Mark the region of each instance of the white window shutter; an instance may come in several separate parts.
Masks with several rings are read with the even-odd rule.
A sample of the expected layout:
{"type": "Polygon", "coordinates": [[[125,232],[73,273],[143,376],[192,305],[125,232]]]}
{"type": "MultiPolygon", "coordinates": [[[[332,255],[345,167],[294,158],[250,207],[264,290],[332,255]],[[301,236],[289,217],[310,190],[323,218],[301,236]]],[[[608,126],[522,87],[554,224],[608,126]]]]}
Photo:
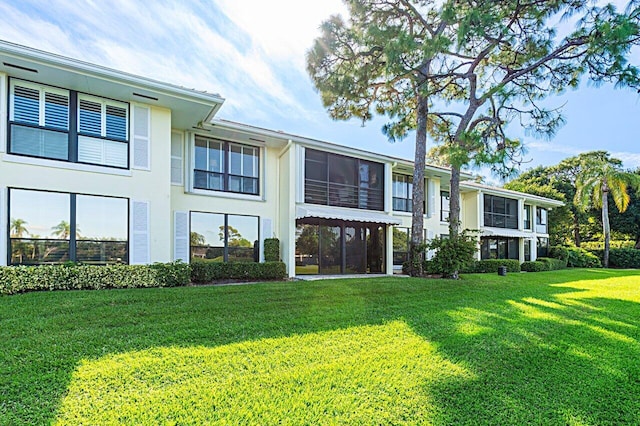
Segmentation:
{"type": "Polygon", "coordinates": [[[183,150],[182,133],[172,132],[171,137],[171,184],[182,185],[183,183],[183,174],[184,176],[183,167],[183,150]]]}
{"type": "MultiPolygon", "coordinates": [[[[426,256],[427,260],[431,260],[435,254],[435,250],[432,249],[427,251],[426,256]]],[[[435,234],[433,231],[429,230],[427,232],[427,239],[429,242],[434,239],[435,235],[435,234]]]]}
{"type": "Polygon", "coordinates": [[[436,196],[437,190],[435,182],[431,179],[428,179],[427,192],[427,217],[431,218],[435,215],[436,203],[436,196]]]}
{"type": "Polygon", "coordinates": [[[131,216],[130,221],[131,225],[130,244],[130,264],[150,264],[150,249],[149,220],[149,202],[145,201],[131,201],[131,216]]]}
{"type": "MultiPolygon", "coordinates": [[[[7,122],[8,118],[7,103],[1,100],[0,105],[0,153],[5,151],[5,148],[7,143],[6,139],[7,131],[7,122]]],[[[7,91],[6,78],[4,74],[0,74],[0,99],[7,99],[7,91]]]]}
{"type": "Polygon", "coordinates": [[[181,260],[185,262],[189,262],[190,239],[189,226],[189,213],[182,211],[174,211],[174,260],[181,260]]]}
{"type": "Polygon", "coordinates": [[[149,170],[150,168],[150,146],[151,142],[150,137],[150,108],[142,106],[135,105],[133,109],[133,133],[131,138],[133,150],[133,163],[132,168],[136,169],[149,170]]]}
{"type": "MultiPolygon", "coordinates": [[[[7,187],[0,187],[0,223],[3,226],[8,226],[9,221],[7,218],[8,214],[7,191],[7,187]]],[[[0,266],[6,266],[8,261],[7,256],[7,240],[6,240],[8,233],[8,229],[2,229],[0,232],[0,266]]]]}

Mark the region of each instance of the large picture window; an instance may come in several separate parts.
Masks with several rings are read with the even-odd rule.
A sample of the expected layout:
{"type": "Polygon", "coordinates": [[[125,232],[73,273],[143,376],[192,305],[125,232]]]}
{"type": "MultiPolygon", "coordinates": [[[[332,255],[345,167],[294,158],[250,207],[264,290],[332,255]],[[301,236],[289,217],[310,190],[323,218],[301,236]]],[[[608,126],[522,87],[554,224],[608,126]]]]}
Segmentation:
{"type": "Polygon", "coordinates": [[[519,259],[519,238],[495,237],[483,237],[481,240],[481,259],[519,259]]]}
{"type": "Polygon", "coordinates": [[[196,136],[195,145],[194,188],[200,189],[238,193],[255,195],[259,194],[259,148],[204,137],[196,136]]]}
{"type": "Polygon", "coordinates": [[[500,228],[518,229],[518,201],[513,199],[512,199],[484,194],[484,226],[500,228]]]}
{"type": "Polygon", "coordinates": [[[305,149],[305,202],[307,203],[374,210],[384,210],[384,191],[383,187],[384,175],[384,168],[383,164],[316,150],[305,149]]]}
{"type": "Polygon", "coordinates": [[[12,154],[121,168],[128,168],[129,156],[128,131],[129,105],[125,103],[34,83],[12,79],[10,87],[9,142],[8,152],[12,154]]]}
{"type": "Polygon", "coordinates": [[[52,264],[73,261],[95,264],[128,263],[128,199],[75,194],[18,189],[9,189],[9,233],[10,247],[9,264],[52,264]]]}
{"type": "Polygon", "coordinates": [[[548,231],[547,225],[548,214],[547,210],[543,208],[537,206],[536,211],[536,232],[538,233],[542,233],[546,234],[548,231]]]}
{"type": "Polygon", "coordinates": [[[218,262],[232,261],[237,262],[259,262],[259,218],[255,216],[233,215],[202,212],[190,212],[190,241],[191,259],[218,262]]]}

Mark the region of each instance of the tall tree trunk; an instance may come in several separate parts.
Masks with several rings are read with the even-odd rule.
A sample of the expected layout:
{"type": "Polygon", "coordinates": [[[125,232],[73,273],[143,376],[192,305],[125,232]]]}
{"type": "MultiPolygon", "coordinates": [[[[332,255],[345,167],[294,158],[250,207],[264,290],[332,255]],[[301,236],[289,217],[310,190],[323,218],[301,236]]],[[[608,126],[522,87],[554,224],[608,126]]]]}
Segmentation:
{"type": "Polygon", "coordinates": [[[608,186],[606,180],[604,181],[602,192],[602,216],[604,239],[604,244],[603,265],[606,269],[609,267],[610,236],[610,228],[608,212],[608,186]]]}
{"type": "Polygon", "coordinates": [[[415,152],[413,182],[412,205],[412,227],[410,249],[410,276],[421,276],[423,272],[424,251],[422,247],[424,240],[424,201],[425,197],[424,184],[424,174],[426,158],[426,150],[428,103],[428,99],[426,96],[418,95],[417,102],[417,120],[415,152]]]}
{"type": "Polygon", "coordinates": [[[574,242],[576,246],[576,247],[580,247],[581,243],[580,228],[578,217],[576,212],[572,212],[573,220],[573,232],[574,242]]]}
{"type": "MultiPolygon", "coordinates": [[[[460,232],[460,209],[461,211],[460,202],[460,166],[452,165],[451,170],[450,188],[449,197],[449,204],[450,208],[449,213],[449,235],[451,239],[457,238],[460,232]]],[[[451,278],[457,280],[459,277],[459,271],[457,270],[452,272],[451,278]]]]}

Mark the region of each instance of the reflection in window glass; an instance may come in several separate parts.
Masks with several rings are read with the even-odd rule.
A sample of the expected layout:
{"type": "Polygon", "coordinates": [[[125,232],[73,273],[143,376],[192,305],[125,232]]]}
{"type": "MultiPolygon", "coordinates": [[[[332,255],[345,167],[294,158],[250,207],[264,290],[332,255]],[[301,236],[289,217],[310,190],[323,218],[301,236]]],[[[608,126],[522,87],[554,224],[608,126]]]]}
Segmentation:
{"type": "Polygon", "coordinates": [[[319,274],[319,226],[314,224],[297,224],[296,231],[295,262],[295,267],[296,275],[315,274],[319,274]]]}
{"type": "Polygon", "coordinates": [[[190,242],[192,259],[205,259],[220,262],[224,262],[224,214],[193,212],[191,214],[190,242]]]}
{"type": "Polygon", "coordinates": [[[76,252],[77,260],[84,263],[121,263],[127,261],[128,209],[128,199],[93,196],[76,195],[76,252]]]}
{"type": "Polygon", "coordinates": [[[252,216],[244,216],[228,215],[227,237],[228,251],[228,261],[235,261],[251,262],[258,261],[254,247],[257,249],[258,235],[258,217],[252,216]]]}
{"type": "Polygon", "coordinates": [[[53,193],[37,191],[11,189],[9,194],[10,198],[9,224],[10,244],[10,264],[28,264],[61,263],[69,260],[69,247],[70,227],[69,223],[70,199],[69,194],[53,193]]]}

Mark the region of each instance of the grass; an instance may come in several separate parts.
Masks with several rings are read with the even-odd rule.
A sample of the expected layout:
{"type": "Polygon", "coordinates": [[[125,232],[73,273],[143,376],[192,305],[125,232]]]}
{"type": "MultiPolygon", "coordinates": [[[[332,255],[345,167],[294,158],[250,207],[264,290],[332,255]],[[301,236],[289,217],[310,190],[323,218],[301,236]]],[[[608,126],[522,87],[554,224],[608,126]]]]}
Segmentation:
{"type": "Polygon", "coordinates": [[[470,275],[458,282],[401,278],[385,278],[276,283],[242,286],[32,293],[0,298],[0,424],[351,424],[554,424],[587,425],[640,423],[640,271],[566,270],[534,274],[470,275]]]}

